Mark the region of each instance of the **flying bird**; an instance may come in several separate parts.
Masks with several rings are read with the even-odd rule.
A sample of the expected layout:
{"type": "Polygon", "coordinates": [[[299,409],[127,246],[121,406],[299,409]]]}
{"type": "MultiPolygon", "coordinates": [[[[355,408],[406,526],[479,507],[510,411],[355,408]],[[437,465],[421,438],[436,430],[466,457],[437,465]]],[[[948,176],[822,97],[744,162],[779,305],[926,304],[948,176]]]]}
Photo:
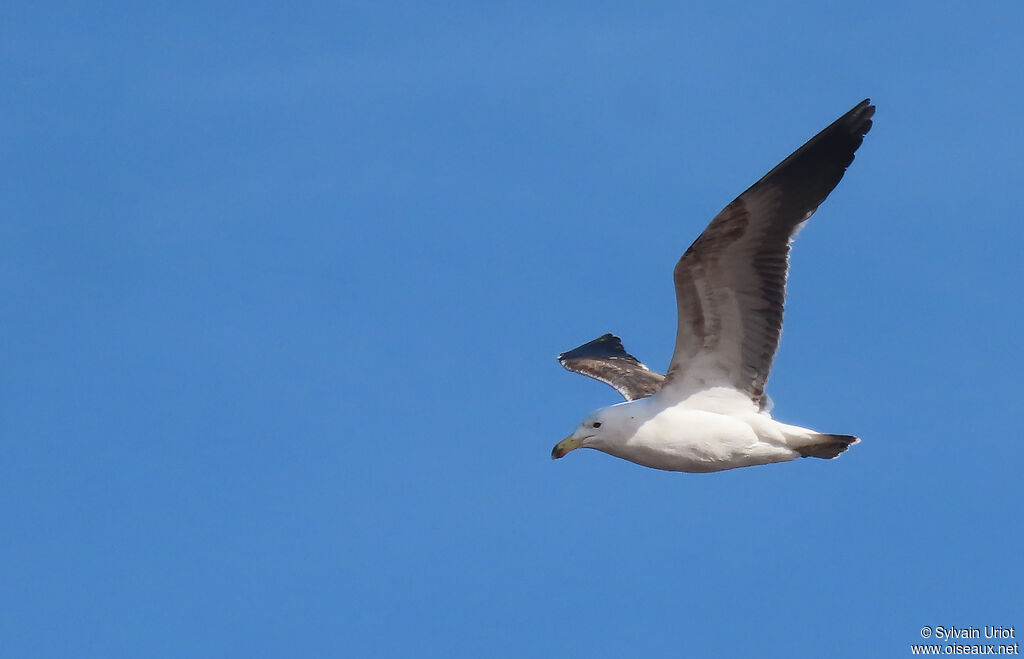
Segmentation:
{"type": "Polygon", "coordinates": [[[662,470],[702,473],[792,460],[799,457],[834,458],[861,440],[852,435],[823,433],[773,420],[765,386],[781,334],[790,246],[798,231],[840,181],[872,124],[875,108],[867,98],[808,141],[722,210],[675,264],[674,275],[678,320],[675,346],[667,374],[657,374],[627,352],[618,338],[608,333],[558,357],[566,369],[600,380],[615,388],[627,401],[594,411],[551,451],[555,460],[578,448],[592,448],[641,465],[662,470]]]}

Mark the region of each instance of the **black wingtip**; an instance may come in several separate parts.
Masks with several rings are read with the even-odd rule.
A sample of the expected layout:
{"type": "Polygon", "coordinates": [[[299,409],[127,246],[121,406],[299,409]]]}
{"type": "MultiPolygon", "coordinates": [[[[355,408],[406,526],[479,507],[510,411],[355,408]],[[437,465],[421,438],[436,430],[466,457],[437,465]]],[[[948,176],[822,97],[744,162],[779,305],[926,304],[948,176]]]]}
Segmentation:
{"type": "Polygon", "coordinates": [[[855,106],[838,120],[834,123],[845,125],[852,134],[858,135],[861,139],[869,132],[873,124],[872,119],[876,111],[876,106],[872,104],[870,98],[866,98],[855,106]]]}
{"type": "Polygon", "coordinates": [[[636,361],[634,357],[626,352],[620,338],[611,333],[606,333],[601,336],[580,346],[560,354],[557,359],[564,365],[566,361],[583,357],[594,358],[592,357],[623,358],[636,361]]]}

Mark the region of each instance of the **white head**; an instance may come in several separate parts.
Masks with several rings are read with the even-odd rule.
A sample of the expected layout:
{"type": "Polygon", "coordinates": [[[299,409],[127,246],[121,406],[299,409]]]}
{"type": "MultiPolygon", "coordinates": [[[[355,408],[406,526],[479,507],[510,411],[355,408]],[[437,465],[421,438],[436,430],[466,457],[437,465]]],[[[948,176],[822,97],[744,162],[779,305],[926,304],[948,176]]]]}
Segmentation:
{"type": "Polygon", "coordinates": [[[552,450],[552,459],[557,459],[578,448],[591,448],[603,450],[610,445],[624,442],[632,436],[636,429],[630,403],[620,403],[591,413],[581,422],[574,432],[554,446],[552,450]]]}

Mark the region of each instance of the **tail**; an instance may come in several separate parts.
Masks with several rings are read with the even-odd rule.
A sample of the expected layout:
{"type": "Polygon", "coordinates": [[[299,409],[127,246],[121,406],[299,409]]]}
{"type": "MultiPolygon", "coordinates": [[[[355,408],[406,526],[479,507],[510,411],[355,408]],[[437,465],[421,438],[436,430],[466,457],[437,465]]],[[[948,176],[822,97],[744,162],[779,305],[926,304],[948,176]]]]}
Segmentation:
{"type": "Polygon", "coordinates": [[[809,444],[800,447],[796,449],[802,457],[812,457],[824,459],[832,459],[837,457],[851,446],[855,444],[859,443],[860,439],[854,436],[847,435],[827,434],[817,434],[809,444]]]}

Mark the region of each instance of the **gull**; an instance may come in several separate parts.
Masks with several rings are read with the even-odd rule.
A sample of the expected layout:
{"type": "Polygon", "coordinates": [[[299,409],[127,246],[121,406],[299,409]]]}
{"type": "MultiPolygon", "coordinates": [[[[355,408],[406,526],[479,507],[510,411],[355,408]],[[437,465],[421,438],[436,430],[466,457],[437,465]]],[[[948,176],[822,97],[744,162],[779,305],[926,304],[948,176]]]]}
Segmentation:
{"type": "Polygon", "coordinates": [[[875,108],[867,98],[804,144],[722,210],[675,264],[674,275],[678,320],[675,347],[666,375],[655,373],[626,351],[617,337],[607,334],[559,356],[559,361],[569,370],[606,382],[627,400],[592,412],[551,451],[555,460],[578,448],[595,449],[644,466],[669,471],[703,473],[793,460],[799,457],[833,459],[860,441],[856,436],[824,433],[774,420],[765,386],[781,335],[790,247],[797,233],[842,178],[872,124],[875,108]]]}

